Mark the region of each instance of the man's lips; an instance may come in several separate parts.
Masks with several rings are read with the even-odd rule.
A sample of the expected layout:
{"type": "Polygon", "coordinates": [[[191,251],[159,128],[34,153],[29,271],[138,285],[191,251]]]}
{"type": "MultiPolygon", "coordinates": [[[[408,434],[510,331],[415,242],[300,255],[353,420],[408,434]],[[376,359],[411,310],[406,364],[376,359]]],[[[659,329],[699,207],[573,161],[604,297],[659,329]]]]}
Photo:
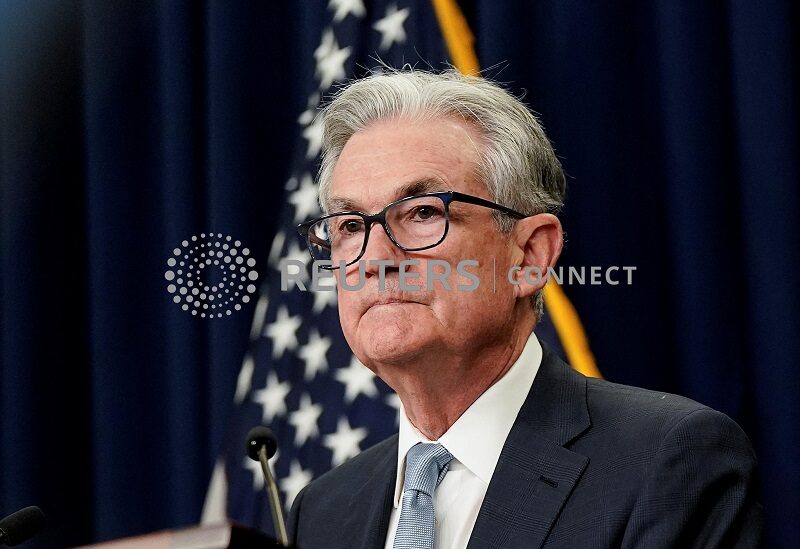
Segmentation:
{"type": "Polygon", "coordinates": [[[402,298],[394,297],[386,297],[374,301],[368,304],[365,310],[365,312],[374,307],[383,306],[392,306],[414,304],[421,304],[420,302],[412,300],[402,298]]]}

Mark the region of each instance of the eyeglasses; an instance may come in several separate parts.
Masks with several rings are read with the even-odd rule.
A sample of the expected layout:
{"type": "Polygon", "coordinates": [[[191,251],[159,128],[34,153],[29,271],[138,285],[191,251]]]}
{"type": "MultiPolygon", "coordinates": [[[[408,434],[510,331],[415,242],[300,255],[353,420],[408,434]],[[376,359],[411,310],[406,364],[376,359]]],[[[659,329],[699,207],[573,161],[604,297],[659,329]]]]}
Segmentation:
{"type": "Polygon", "coordinates": [[[407,197],[388,204],[382,211],[373,215],[358,211],[344,211],[324,216],[298,225],[297,230],[305,239],[313,261],[332,261],[332,266],[322,268],[337,269],[344,260],[346,266],[356,263],[363,255],[367,246],[370,229],[375,222],[381,225],[392,242],[400,249],[406,251],[418,251],[433,248],[444,241],[449,229],[449,205],[454,202],[463,202],[496,210],[516,219],[521,219],[528,216],[496,203],[474,196],[452,191],[428,193],[407,197]]]}

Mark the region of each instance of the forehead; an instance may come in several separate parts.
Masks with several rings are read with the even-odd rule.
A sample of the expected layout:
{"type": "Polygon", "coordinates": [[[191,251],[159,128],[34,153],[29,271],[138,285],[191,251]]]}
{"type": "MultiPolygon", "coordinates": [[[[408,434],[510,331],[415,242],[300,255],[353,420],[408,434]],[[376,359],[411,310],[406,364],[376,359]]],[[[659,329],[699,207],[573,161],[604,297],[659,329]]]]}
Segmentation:
{"type": "Polygon", "coordinates": [[[403,197],[424,192],[453,190],[487,197],[486,186],[476,180],[475,169],[479,158],[480,134],[470,123],[453,118],[443,117],[425,121],[382,120],[353,135],[346,144],[333,170],[330,197],[328,206],[331,211],[354,209],[369,211],[377,210],[387,203],[403,197]]]}

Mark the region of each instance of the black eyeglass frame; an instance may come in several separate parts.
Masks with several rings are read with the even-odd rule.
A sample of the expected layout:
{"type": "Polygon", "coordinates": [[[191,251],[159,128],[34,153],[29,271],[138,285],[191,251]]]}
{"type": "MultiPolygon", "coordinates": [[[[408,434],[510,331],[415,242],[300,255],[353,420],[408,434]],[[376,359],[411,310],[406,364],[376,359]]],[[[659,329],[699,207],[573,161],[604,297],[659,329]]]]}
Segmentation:
{"type": "MultiPolygon", "coordinates": [[[[364,241],[361,250],[356,258],[344,266],[352,265],[361,259],[365,253],[368,242],[370,229],[375,222],[379,223],[393,244],[403,251],[420,251],[436,247],[444,241],[449,231],[449,208],[451,203],[458,202],[476,205],[496,210],[516,219],[523,219],[530,216],[482,198],[454,191],[444,191],[419,194],[402,198],[387,205],[379,212],[372,215],[359,211],[344,211],[332,213],[297,225],[297,230],[305,240],[311,257],[315,260],[312,248],[310,230],[312,226],[327,219],[344,215],[360,216],[363,220],[365,229],[364,241]],[[445,213],[445,227],[441,238],[435,243],[427,246],[410,248],[403,246],[397,242],[386,220],[386,212],[396,205],[407,201],[426,197],[437,197],[443,201],[445,213]]],[[[340,266],[323,266],[324,269],[333,270],[340,266]]],[[[326,242],[318,242],[321,247],[328,247],[326,242]]]]}

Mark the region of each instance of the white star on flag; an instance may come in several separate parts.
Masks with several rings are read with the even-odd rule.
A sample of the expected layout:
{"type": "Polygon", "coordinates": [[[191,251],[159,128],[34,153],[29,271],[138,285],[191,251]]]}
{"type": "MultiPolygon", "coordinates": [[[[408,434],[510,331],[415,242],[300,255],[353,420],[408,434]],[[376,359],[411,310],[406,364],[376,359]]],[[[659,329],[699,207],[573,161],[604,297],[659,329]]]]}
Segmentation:
{"type": "Polygon", "coordinates": [[[316,72],[320,82],[320,89],[325,90],[330,87],[333,82],[346,78],[345,64],[350,55],[351,51],[351,47],[339,48],[332,30],[328,29],[324,32],[320,46],[315,50],[314,55],[316,62],[316,72]]]}
{"type": "Polygon", "coordinates": [[[380,49],[387,50],[395,43],[404,43],[406,39],[406,34],[403,25],[410,12],[409,8],[398,10],[395,3],[387,8],[385,17],[376,22],[372,27],[381,33],[381,40],[380,49]]]}
{"type": "Polygon", "coordinates": [[[317,188],[312,179],[310,174],[306,173],[303,177],[297,190],[288,197],[288,201],[295,207],[294,223],[299,223],[312,217],[319,212],[319,208],[317,200],[317,188]]]}
{"type": "Polygon", "coordinates": [[[308,394],[303,394],[301,397],[299,408],[289,415],[289,422],[295,429],[295,447],[301,447],[309,438],[318,436],[319,432],[317,422],[323,411],[322,405],[314,404],[308,394]]]}
{"type": "Polygon", "coordinates": [[[296,332],[302,323],[300,315],[290,316],[286,305],[281,305],[277,313],[275,321],[266,327],[264,335],[272,339],[272,344],[273,350],[272,354],[273,358],[280,358],[286,350],[293,350],[298,347],[298,342],[296,332]]]}
{"type": "Polygon", "coordinates": [[[305,370],[304,377],[306,381],[312,381],[318,372],[322,372],[328,370],[328,363],[326,355],[332,344],[331,337],[321,337],[317,328],[312,328],[309,334],[308,342],[299,350],[298,355],[305,363],[305,370]]]}
{"type": "Polygon", "coordinates": [[[298,118],[298,123],[302,126],[306,126],[314,119],[315,113],[314,108],[309,108],[301,113],[301,114],[298,118]]]}
{"type": "Polygon", "coordinates": [[[316,158],[321,149],[323,136],[323,127],[321,118],[317,117],[311,120],[313,121],[302,131],[302,136],[306,139],[308,144],[307,147],[306,158],[310,160],[316,158]]]}
{"type": "Polygon", "coordinates": [[[368,435],[366,428],[352,428],[346,416],[341,416],[338,421],[337,432],[324,436],[323,445],[333,452],[332,460],[332,466],[335,467],[343,463],[348,459],[354,457],[360,453],[360,444],[368,435]]]}
{"type": "Polygon", "coordinates": [[[359,394],[363,394],[369,397],[374,397],[378,395],[378,390],[374,382],[375,376],[373,372],[365,367],[355,356],[353,356],[348,367],[336,370],[334,378],[345,385],[345,399],[348,403],[352,403],[359,394]]]}
{"type": "Polygon", "coordinates": [[[362,0],[330,0],[328,8],[335,11],[333,18],[333,22],[340,22],[350,13],[357,17],[363,17],[366,12],[362,0]]]}
{"type": "Polygon", "coordinates": [[[262,406],[262,420],[266,423],[270,423],[274,420],[276,416],[285,414],[287,410],[285,400],[291,390],[291,386],[289,382],[280,382],[275,371],[269,371],[267,378],[267,382],[265,388],[255,392],[252,400],[262,406]]]}
{"type": "MultiPolygon", "coordinates": [[[[323,33],[319,46],[315,50],[313,55],[317,63],[329,55],[335,43],[335,36],[332,28],[327,28],[323,33]]],[[[316,71],[319,71],[318,67],[316,71]]],[[[308,106],[312,108],[312,105],[308,106]]]]}
{"type": "Polygon", "coordinates": [[[290,508],[297,495],[304,487],[310,483],[313,478],[312,472],[304,470],[297,460],[293,460],[290,465],[290,474],[279,481],[280,488],[285,493],[285,504],[287,509],[290,508]]]}

